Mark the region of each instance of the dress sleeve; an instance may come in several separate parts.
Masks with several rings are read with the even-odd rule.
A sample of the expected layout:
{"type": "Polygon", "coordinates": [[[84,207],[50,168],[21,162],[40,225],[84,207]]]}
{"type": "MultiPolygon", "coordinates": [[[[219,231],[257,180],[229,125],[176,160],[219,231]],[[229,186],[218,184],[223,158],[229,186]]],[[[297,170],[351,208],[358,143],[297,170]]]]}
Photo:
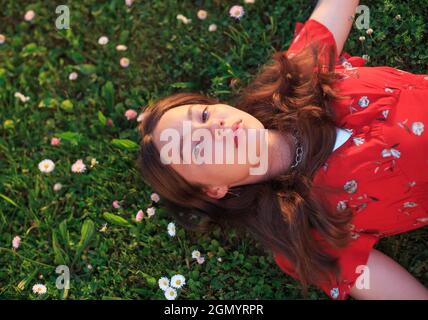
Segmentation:
{"type": "Polygon", "coordinates": [[[321,49],[320,54],[321,57],[325,54],[330,47],[334,48],[335,57],[335,61],[338,61],[337,45],[332,33],[326,26],[319,22],[313,19],[309,19],[304,23],[296,23],[293,39],[286,53],[288,57],[289,56],[298,52],[303,49],[310,44],[316,42],[320,45],[321,49]]]}
{"type": "MultiPolygon", "coordinates": [[[[330,281],[314,284],[324,292],[333,299],[341,300],[345,300],[348,298],[350,289],[351,289],[364,269],[364,267],[367,263],[369,255],[375,244],[378,242],[379,238],[375,236],[367,234],[358,234],[358,236],[353,236],[353,237],[347,247],[337,250],[325,250],[328,252],[338,257],[339,258],[338,262],[341,270],[341,275],[338,282],[334,279],[333,275],[329,275],[330,281]]],[[[294,268],[290,261],[281,254],[274,252],[274,260],[281,270],[294,278],[294,279],[299,280],[294,268]]]]}

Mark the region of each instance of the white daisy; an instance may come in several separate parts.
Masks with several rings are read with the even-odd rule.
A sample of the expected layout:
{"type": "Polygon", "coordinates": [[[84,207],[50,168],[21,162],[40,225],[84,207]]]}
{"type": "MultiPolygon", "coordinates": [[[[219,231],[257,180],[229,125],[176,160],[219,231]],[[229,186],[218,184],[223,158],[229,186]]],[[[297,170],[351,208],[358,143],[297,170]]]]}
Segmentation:
{"type": "Polygon", "coordinates": [[[36,284],[32,287],[32,291],[36,294],[37,294],[41,295],[46,293],[47,291],[47,289],[45,285],[41,284],[36,284]]]}
{"type": "Polygon", "coordinates": [[[177,297],[177,293],[176,290],[170,287],[169,287],[164,291],[165,297],[169,300],[173,300],[177,297]]]}
{"type": "Polygon", "coordinates": [[[38,165],[39,170],[44,173],[48,173],[52,172],[55,168],[55,165],[53,161],[49,159],[44,159],[46,160],[42,160],[38,165]]]}
{"type": "Polygon", "coordinates": [[[5,40],[6,42],[6,37],[2,34],[0,34],[0,44],[4,44],[5,40]]]}
{"type": "Polygon", "coordinates": [[[154,207],[150,207],[146,210],[148,217],[152,217],[155,213],[155,209],[154,207]]]}
{"type": "Polygon", "coordinates": [[[62,188],[62,184],[60,183],[55,183],[54,187],[53,185],[53,190],[56,191],[56,192],[61,190],[62,188]]]}
{"type": "Polygon", "coordinates": [[[19,92],[15,92],[14,96],[20,100],[22,102],[26,102],[31,99],[29,98],[31,97],[26,96],[19,92]]]}
{"type": "Polygon", "coordinates": [[[215,24],[210,24],[208,30],[209,32],[213,32],[217,30],[217,25],[215,24]]]}
{"type": "Polygon", "coordinates": [[[98,40],[98,44],[102,45],[106,45],[109,41],[108,37],[104,36],[101,36],[98,40]]]}
{"type": "Polygon", "coordinates": [[[171,221],[168,225],[168,233],[171,237],[175,236],[176,232],[176,228],[174,223],[172,222],[171,221]]]}
{"type": "Polygon", "coordinates": [[[116,48],[117,51],[125,51],[127,50],[127,46],[123,45],[119,44],[121,45],[117,45],[116,48]]]}
{"type": "Polygon", "coordinates": [[[176,17],[177,19],[181,21],[185,24],[187,24],[191,22],[191,19],[189,19],[183,15],[182,14],[178,14],[176,17]]]}
{"type": "Polygon", "coordinates": [[[201,255],[200,251],[196,250],[193,250],[192,253],[192,258],[195,259],[196,259],[201,256],[201,255]]]}
{"type": "Polygon", "coordinates": [[[203,264],[205,261],[205,257],[201,256],[203,257],[198,257],[197,260],[198,264],[203,264]]]}
{"type": "Polygon", "coordinates": [[[174,275],[171,279],[171,287],[177,288],[178,289],[182,287],[186,284],[186,281],[184,276],[180,274],[176,274],[178,275],[174,275]]]}
{"type": "Polygon", "coordinates": [[[164,290],[165,291],[169,286],[169,279],[166,277],[161,277],[158,281],[158,282],[160,289],[164,290]]]}

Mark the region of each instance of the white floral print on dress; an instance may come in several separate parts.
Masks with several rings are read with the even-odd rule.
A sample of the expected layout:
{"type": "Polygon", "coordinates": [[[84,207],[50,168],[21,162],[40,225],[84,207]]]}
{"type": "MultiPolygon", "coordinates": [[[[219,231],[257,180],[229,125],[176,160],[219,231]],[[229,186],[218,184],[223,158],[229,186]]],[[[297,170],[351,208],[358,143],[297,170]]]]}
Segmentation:
{"type": "Polygon", "coordinates": [[[387,119],[390,109],[386,109],[388,110],[383,110],[382,112],[382,116],[383,115],[385,119],[387,119]]]}
{"type": "Polygon", "coordinates": [[[363,108],[367,107],[368,106],[370,102],[367,96],[363,96],[359,99],[358,104],[359,106],[363,108]]]}
{"type": "Polygon", "coordinates": [[[336,208],[338,212],[343,212],[347,207],[347,205],[346,200],[340,200],[337,204],[336,208]]]}
{"type": "Polygon", "coordinates": [[[381,153],[383,158],[392,156],[396,158],[400,158],[401,154],[402,153],[398,150],[394,148],[389,148],[391,149],[383,149],[381,153]]]}
{"type": "Polygon", "coordinates": [[[336,288],[331,289],[330,294],[333,299],[337,299],[339,296],[339,288],[335,287],[336,288]]]}
{"type": "Polygon", "coordinates": [[[412,131],[415,135],[419,136],[423,133],[424,129],[424,123],[422,122],[413,122],[412,127],[412,131]]]}
{"type": "Polygon", "coordinates": [[[354,180],[350,180],[345,183],[344,188],[345,191],[351,194],[355,193],[357,189],[357,182],[354,180]]]}
{"type": "Polygon", "coordinates": [[[358,146],[364,143],[365,141],[366,140],[362,137],[355,137],[354,136],[353,141],[356,146],[358,146]]]}

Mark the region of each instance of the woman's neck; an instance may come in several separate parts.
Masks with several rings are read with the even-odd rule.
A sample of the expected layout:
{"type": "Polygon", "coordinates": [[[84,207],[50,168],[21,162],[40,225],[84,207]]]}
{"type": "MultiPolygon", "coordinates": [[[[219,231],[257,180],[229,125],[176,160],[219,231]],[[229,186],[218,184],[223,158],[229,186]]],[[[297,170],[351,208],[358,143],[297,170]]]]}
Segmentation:
{"type": "Polygon", "coordinates": [[[262,175],[249,175],[244,179],[230,186],[233,187],[241,185],[252,184],[272,179],[289,169],[289,168],[294,161],[296,147],[294,139],[290,133],[283,133],[277,130],[269,129],[268,132],[268,167],[266,173],[262,175]]]}

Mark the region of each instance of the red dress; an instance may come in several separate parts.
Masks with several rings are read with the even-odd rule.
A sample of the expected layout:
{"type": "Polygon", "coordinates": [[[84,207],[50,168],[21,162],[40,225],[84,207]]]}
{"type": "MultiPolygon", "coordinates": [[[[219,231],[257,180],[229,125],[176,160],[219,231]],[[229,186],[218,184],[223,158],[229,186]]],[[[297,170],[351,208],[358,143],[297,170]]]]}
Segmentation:
{"type": "MultiPolygon", "coordinates": [[[[325,246],[325,250],[338,256],[342,273],[339,283],[334,280],[316,285],[334,299],[346,299],[361,272],[361,266],[366,265],[370,251],[381,238],[420,228],[428,224],[428,133],[425,127],[428,123],[428,75],[417,75],[387,66],[375,67],[365,67],[363,58],[349,55],[345,53],[338,57],[336,43],[328,27],[310,18],[305,24],[297,24],[292,44],[285,54],[289,54],[299,50],[312,41],[320,41],[321,45],[332,46],[336,49],[336,62],[335,71],[344,74],[344,79],[339,80],[335,85],[343,95],[350,96],[348,100],[336,100],[332,105],[337,126],[352,131],[351,137],[331,154],[324,165],[318,169],[313,180],[314,184],[338,188],[342,192],[325,194],[329,209],[339,211],[351,206],[354,213],[352,225],[352,240],[348,246],[339,250],[332,250],[325,246]]],[[[291,263],[282,254],[274,253],[275,262],[285,272],[298,279],[291,263]]]]}

